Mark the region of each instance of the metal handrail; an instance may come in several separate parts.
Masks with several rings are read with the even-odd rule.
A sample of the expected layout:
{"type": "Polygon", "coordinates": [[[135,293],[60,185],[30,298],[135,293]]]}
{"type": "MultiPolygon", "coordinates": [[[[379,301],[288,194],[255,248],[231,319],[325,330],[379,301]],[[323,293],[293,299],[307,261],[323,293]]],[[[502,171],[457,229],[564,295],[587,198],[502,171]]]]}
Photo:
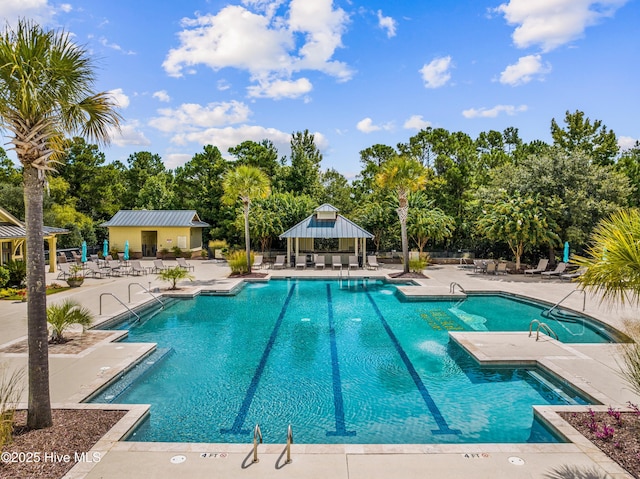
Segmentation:
{"type": "Polygon", "coordinates": [[[534,319],[530,322],[529,331],[529,337],[531,337],[532,333],[533,325],[536,324],[540,325],[540,321],[538,319],[534,319]]]}
{"type": "Polygon", "coordinates": [[[460,290],[462,293],[466,293],[466,292],[462,286],[459,283],[455,282],[451,282],[450,285],[450,292],[451,294],[455,293],[455,287],[457,286],[460,290]]]}
{"type": "Polygon", "coordinates": [[[291,445],[293,442],[293,440],[292,427],[290,423],[288,426],[287,437],[287,444],[286,448],[287,452],[287,458],[284,464],[288,464],[292,463],[291,454],[291,445]]]}
{"type": "Polygon", "coordinates": [[[116,296],[113,293],[107,292],[100,294],[99,302],[99,314],[102,315],[102,300],[103,296],[107,295],[112,297],[128,310],[131,313],[135,316],[139,322],[141,319],[139,315],[134,311],[130,308],[116,296]]]}
{"type": "Polygon", "coordinates": [[[558,337],[556,333],[545,323],[540,323],[536,331],[536,341],[540,340],[539,339],[539,334],[541,329],[542,329],[544,333],[545,329],[549,334],[547,334],[551,337],[555,337],[556,340],[558,340],[558,337]]]}
{"type": "Polygon", "coordinates": [[[163,310],[165,306],[160,299],[153,295],[154,294],[142,285],[142,284],[136,282],[134,283],[129,283],[128,288],[128,302],[131,303],[131,286],[133,285],[137,285],[139,286],[145,291],[151,295],[153,299],[157,301],[161,306],[163,310]]]}
{"type": "Polygon", "coordinates": [[[573,294],[577,292],[581,292],[583,295],[583,305],[582,310],[583,312],[586,308],[586,293],[584,289],[575,289],[568,294],[564,297],[548,310],[545,313],[550,315],[553,310],[555,309],[563,302],[573,294]]]}
{"type": "Polygon", "coordinates": [[[258,440],[259,438],[259,444],[263,442],[262,434],[260,428],[258,424],[257,423],[254,429],[253,446],[253,458],[252,462],[255,463],[259,462],[258,453],[257,455],[258,440]]]}

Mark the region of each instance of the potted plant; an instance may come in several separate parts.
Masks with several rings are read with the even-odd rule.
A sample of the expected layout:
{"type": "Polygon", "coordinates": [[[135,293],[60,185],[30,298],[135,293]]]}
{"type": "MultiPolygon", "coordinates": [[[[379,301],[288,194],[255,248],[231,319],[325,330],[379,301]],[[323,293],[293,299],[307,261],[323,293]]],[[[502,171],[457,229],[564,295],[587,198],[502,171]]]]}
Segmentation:
{"type": "Polygon", "coordinates": [[[67,284],[71,287],[78,287],[82,285],[84,280],[84,276],[81,273],[83,267],[77,264],[74,264],[69,267],[71,274],[66,280],[67,284]]]}

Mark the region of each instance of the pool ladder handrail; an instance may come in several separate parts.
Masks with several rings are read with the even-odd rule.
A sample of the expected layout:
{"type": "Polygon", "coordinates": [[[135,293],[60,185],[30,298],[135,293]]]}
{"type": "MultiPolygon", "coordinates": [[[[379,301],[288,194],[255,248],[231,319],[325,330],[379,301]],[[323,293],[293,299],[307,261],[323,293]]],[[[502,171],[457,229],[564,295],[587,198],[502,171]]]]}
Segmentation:
{"type": "Polygon", "coordinates": [[[116,296],[112,293],[108,292],[105,292],[100,294],[99,301],[99,314],[101,317],[102,313],[102,300],[103,296],[107,295],[112,297],[128,310],[131,313],[137,318],[137,322],[141,320],[140,316],[134,311],[130,308],[122,301],[116,296]]]}
{"type": "Polygon", "coordinates": [[[461,292],[466,294],[466,292],[462,286],[458,283],[454,281],[450,283],[450,294],[456,293],[455,292],[455,287],[457,286],[461,292]]]}
{"type": "Polygon", "coordinates": [[[548,336],[553,337],[557,340],[559,340],[557,335],[546,323],[542,322],[537,319],[533,319],[530,323],[529,330],[529,338],[532,334],[533,325],[537,323],[536,334],[536,341],[540,340],[539,339],[540,330],[547,333],[548,336]]]}
{"type": "Polygon", "coordinates": [[[136,282],[132,283],[129,283],[128,288],[128,302],[131,303],[131,287],[132,285],[136,285],[140,286],[143,290],[150,294],[152,298],[160,304],[163,310],[165,306],[164,303],[149,290],[140,283],[136,282]]]}
{"type": "Polygon", "coordinates": [[[552,311],[556,308],[573,294],[577,292],[579,292],[583,294],[583,302],[582,311],[584,312],[586,308],[586,293],[584,289],[575,289],[568,294],[559,301],[549,309],[545,311],[546,314],[551,315],[552,311]]]}
{"type": "Polygon", "coordinates": [[[255,427],[254,429],[253,444],[253,458],[252,463],[258,463],[259,461],[257,449],[258,448],[258,444],[263,442],[262,434],[258,423],[255,427]]]}
{"type": "Polygon", "coordinates": [[[288,425],[287,436],[287,442],[286,446],[287,458],[284,464],[288,464],[292,463],[291,454],[291,445],[293,442],[293,437],[292,428],[291,424],[288,425]]]}

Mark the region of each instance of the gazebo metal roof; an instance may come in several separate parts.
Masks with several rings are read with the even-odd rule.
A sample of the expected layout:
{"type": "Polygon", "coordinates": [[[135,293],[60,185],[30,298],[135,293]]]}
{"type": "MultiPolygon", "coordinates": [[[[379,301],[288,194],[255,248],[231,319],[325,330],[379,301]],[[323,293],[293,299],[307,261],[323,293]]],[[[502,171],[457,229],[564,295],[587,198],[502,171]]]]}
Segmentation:
{"type": "Polygon", "coordinates": [[[314,210],[314,213],[279,236],[280,239],[287,238],[311,238],[315,239],[344,238],[373,238],[374,236],[350,220],[337,213],[335,219],[318,219],[317,212],[322,211],[332,211],[337,212],[339,210],[329,204],[324,204],[314,210]]]}

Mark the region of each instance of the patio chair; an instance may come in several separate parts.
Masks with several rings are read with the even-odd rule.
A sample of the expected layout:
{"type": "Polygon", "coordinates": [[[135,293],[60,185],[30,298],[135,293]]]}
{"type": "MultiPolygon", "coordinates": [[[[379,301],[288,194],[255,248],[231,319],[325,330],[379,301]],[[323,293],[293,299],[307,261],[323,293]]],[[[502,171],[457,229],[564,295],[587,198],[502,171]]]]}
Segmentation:
{"type": "Polygon", "coordinates": [[[163,263],[163,260],[159,259],[157,259],[153,261],[152,273],[158,273],[167,269],[168,269],[168,266],[163,263]]]}
{"type": "Polygon", "coordinates": [[[341,256],[339,255],[333,255],[332,258],[332,269],[342,269],[342,265],[341,256]]]}
{"type": "Polygon", "coordinates": [[[63,263],[67,263],[67,258],[65,254],[63,253],[59,253],[57,256],[57,260],[58,264],[63,263]]]}
{"type": "Polygon", "coordinates": [[[295,268],[298,269],[306,269],[306,255],[300,255],[296,257],[296,261],[295,268]]]}
{"type": "Polygon", "coordinates": [[[585,273],[587,269],[586,267],[581,267],[576,270],[576,271],[569,273],[565,273],[560,275],[560,279],[563,280],[571,280],[579,277],[585,273]]]}
{"type": "Polygon", "coordinates": [[[567,264],[563,262],[559,262],[556,266],[556,269],[552,271],[546,271],[541,273],[541,277],[544,278],[550,278],[553,276],[558,276],[562,274],[566,271],[567,264]]]}
{"type": "Polygon", "coordinates": [[[359,269],[359,262],[357,256],[353,255],[350,255],[348,259],[348,269],[359,269]]]}
{"type": "Polygon", "coordinates": [[[130,271],[132,275],[146,275],[147,273],[147,268],[146,268],[142,266],[140,261],[138,260],[132,260],[130,263],[130,271]]]}
{"type": "Polygon", "coordinates": [[[368,256],[367,257],[367,262],[366,264],[367,268],[373,270],[373,269],[377,270],[379,267],[379,265],[377,261],[377,257],[374,255],[370,255],[368,256]]]}
{"type": "Polygon", "coordinates": [[[314,254],[314,265],[315,269],[323,269],[324,271],[325,265],[325,256],[323,255],[318,254],[314,254]]]}
{"type": "Polygon", "coordinates": [[[276,258],[275,262],[273,264],[273,269],[284,269],[285,259],[285,255],[277,255],[276,258]]]}
{"type": "Polygon", "coordinates": [[[503,262],[499,263],[498,263],[496,267],[495,272],[496,275],[500,274],[504,274],[505,276],[508,272],[507,271],[507,263],[503,262]]]}
{"type": "Polygon", "coordinates": [[[70,270],[70,264],[65,262],[66,263],[58,263],[59,275],[58,273],[57,279],[66,279],[67,276],[71,276],[72,274],[70,270]]]}
{"type": "Polygon", "coordinates": [[[123,271],[120,266],[122,266],[118,260],[108,260],[106,265],[106,269],[110,272],[108,274],[111,276],[119,276],[121,275],[123,271]]]}
{"type": "Polygon", "coordinates": [[[84,277],[93,276],[94,278],[98,277],[102,278],[104,275],[108,275],[110,271],[108,268],[102,268],[96,263],[89,261],[84,264],[85,268],[84,277]]]}
{"type": "Polygon", "coordinates": [[[485,273],[488,274],[496,274],[497,269],[497,265],[494,261],[490,261],[486,263],[485,273]]]}
{"type": "Polygon", "coordinates": [[[545,258],[541,259],[540,258],[538,265],[533,269],[528,269],[524,271],[524,274],[536,274],[544,272],[546,270],[549,260],[545,258]]]}
{"type": "Polygon", "coordinates": [[[474,269],[474,273],[484,273],[486,269],[487,262],[482,260],[474,260],[473,263],[474,269]]]}
{"type": "Polygon", "coordinates": [[[99,258],[97,254],[90,254],[89,256],[89,260],[93,262],[97,263],[99,262],[99,258]]]}
{"type": "Polygon", "coordinates": [[[82,256],[76,252],[74,251],[71,252],[74,262],[77,263],[81,263],[82,256]]]}
{"type": "Polygon", "coordinates": [[[263,255],[256,255],[253,262],[252,267],[254,269],[261,269],[263,266],[263,255]]]}
{"type": "Polygon", "coordinates": [[[194,266],[188,263],[187,263],[186,259],[182,257],[175,258],[179,267],[188,271],[192,271],[196,268],[194,266]]]}

